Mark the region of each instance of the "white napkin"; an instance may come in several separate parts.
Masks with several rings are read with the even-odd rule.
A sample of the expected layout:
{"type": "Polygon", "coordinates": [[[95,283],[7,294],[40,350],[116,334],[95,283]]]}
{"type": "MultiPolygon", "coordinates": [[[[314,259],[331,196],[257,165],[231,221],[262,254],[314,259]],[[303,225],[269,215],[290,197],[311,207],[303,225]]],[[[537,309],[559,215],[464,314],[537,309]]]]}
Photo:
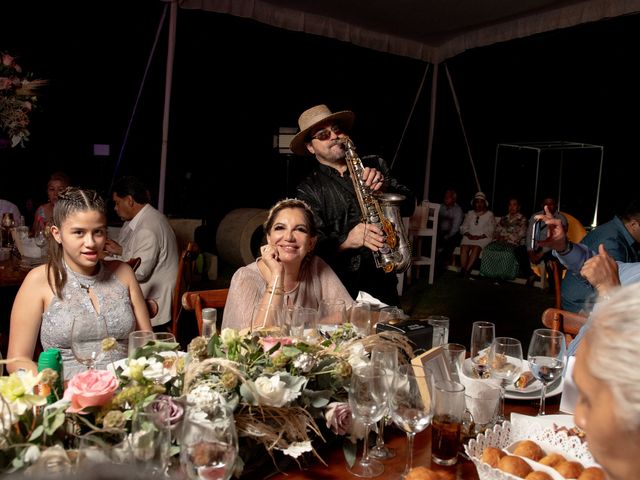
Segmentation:
{"type": "Polygon", "coordinates": [[[568,359],[564,374],[564,381],[559,411],[573,414],[574,412],[578,397],[578,392],[575,384],[573,380],[572,372],[575,364],[575,356],[569,356],[568,359]]]}
{"type": "Polygon", "coordinates": [[[372,308],[382,308],[388,306],[388,305],[382,302],[368,293],[363,291],[359,291],[356,300],[357,301],[365,302],[371,305],[372,308]]]}

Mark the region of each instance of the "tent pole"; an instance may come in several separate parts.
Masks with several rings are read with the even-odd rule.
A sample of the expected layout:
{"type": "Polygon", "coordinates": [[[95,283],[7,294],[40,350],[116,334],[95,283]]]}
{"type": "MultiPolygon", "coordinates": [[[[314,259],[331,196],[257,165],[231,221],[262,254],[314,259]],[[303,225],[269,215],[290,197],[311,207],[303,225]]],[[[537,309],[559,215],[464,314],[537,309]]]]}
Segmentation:
{"type": "Polygon", "coordinates": [[[600,165],[598,177],[598,183],[596,197],[596,203],[595,207],[593,220],[591,226],[593,229],[598,225],[597,221],[598,211],[600,192],[601,181],[603,166],[603,148],[601,145],[600,150],[601,151],[600,158],[600,165]]]}
{"type": "Polygon", "coordinates": [[[438,74],[439,64],[435,63],[433,71],[433,79],[431,93],[431,103],[429,125],[428,144],[424,186],[423,191],[423,200],[429,200],[429,194],[430,174],[431,166],[431,161],[433,141],[435,120],[438,74]]]}
{"type": "Polygon", "coordinates": [[[166,181],[167,151],[168,143],[169,121],[170,105],[175,48],[177,16],[177,0],[171,0],[169,27],[167,60],[166,67],[165,96],[164,106],[162,132],[161,161],[158,194],[158,210],[164,214],[165,187],[166,181]]]}

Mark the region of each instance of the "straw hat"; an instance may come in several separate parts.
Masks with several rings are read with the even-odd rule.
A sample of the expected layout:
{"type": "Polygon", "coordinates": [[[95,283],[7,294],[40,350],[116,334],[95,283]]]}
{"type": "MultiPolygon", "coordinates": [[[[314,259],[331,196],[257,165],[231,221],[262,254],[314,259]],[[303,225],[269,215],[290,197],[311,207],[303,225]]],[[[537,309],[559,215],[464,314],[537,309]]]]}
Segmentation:
{"type": "Polygon", "coordinates": [[[471,200],[471,205],[473,206],[475,200],[478,199],[482,199],[485,203],[488,209],[489,205],[489,203],[487,199],[485,194],[482,192],[477,192],[473,198],[472,202],[471,200]]]}
{"type": "Polygon", "coordinates": [[[338,123],[340,127],[348,131],[352,126],[355,116],[353,112],[349,111],[341,111],[336,113],[332,113],[327,106],[322,104],[313,107],[303,112],[300,116],[298,120],[300,131],[290,142],[290,148],[293,153],[303,156],[310,154],[305,145],[308,140],[307,136],[312,129],[317,125],[324,122],[329,123],[333,122],[338,123]]]}

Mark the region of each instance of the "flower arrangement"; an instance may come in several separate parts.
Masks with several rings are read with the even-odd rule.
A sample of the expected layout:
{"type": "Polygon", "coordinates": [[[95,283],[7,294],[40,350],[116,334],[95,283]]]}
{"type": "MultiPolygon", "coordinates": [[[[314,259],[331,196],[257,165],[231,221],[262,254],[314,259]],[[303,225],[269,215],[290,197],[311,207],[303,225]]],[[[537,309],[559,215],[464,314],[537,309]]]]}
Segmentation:
{"type": "Polygon", "coordinates": [[[30,122],[29,116],[37,102],[37,94],[40,88],[47,84],[46,80],[33,79],[32,73],[24,73],[20,65],[16,63],[15,58],[7,53],[0,52],[0,131],[8,136],[10,147],[20,145],[24,147],[24,143],[28,138],[30,134],[28,127],[30,122]]]}
{"type": "Polygon", "coordinates": [[[327,440],[326,435],[337,435],[354,440],[363,436],[362,426],[354,424],[349,406],[347,389],[352,370],[367,361],[367,349],[379,342],[393,342],[411,355],[411,347],[401,335],[389,332],[359,338],[349,323],[334,330],[329,338],[304,341],[265,331],[242,334],[232,329],[226,329],[208,339],[197,337],[191,341],[186,355],[178,356],[176,343],[152,342],[137,350],[131,358],[106,371],[89,370],[76,375],[69,382],[61,400],[45,407],[46,397],[36,393],[38,384],[55,382],[46,369],[37,376],[30,375],[0,377],[1,411],[0,450],[3,454],[0,470],[11,471],[28,466],[35,469],[49,453],[73,450],[74,439],[88,433],[109,434],[115,432],[131,433],[132,421],[136,411],[161,412],[172,431],[170,456],[179,453],[180,424],[187,407],[191,413],[205,412],[214,404],[222,404],[233,414],[241,448],[236,467],[237,475],[244,467],[244,462],[256,460],[246,455],[268,453],[276,464],[275,451],[299,461],[301,454],[310,453],[322,460],[313,443],[327,440]]]}

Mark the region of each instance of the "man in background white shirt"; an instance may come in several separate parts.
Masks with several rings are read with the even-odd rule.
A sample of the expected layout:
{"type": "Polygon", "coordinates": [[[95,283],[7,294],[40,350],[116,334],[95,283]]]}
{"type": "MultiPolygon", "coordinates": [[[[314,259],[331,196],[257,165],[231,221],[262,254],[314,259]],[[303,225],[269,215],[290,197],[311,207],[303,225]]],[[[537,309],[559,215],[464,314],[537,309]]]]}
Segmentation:
{"type": "Polygon", "coordinates": [[[175,234],[165,216],[149,204],[148,188],[136,177],[123,177],[114,184],[112,192],[116,213],[125,222],[120,231],[118,242],[107,240],[105,250],[111,255],[118,255],[124,260],[139,257],[141,262],[135,273],[146,299],[154,299],[158,305],[158,314],[151,320],[154,326],[163,325],[171,321],[171,312],[172,296],[177,276],[179,256],[175,234]]]}

